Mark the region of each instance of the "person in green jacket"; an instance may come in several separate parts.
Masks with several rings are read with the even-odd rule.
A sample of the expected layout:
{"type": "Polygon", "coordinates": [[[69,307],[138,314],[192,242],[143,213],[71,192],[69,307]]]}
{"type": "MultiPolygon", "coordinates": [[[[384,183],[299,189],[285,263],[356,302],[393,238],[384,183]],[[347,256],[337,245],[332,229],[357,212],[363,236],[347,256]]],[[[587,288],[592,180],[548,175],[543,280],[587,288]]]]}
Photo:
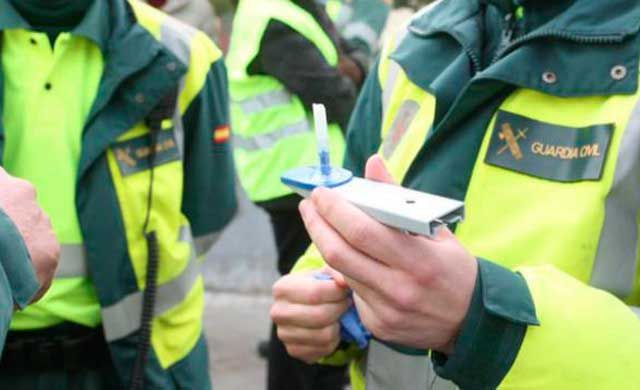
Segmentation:
{"type": "Polygon", "coordinates": [[[120,0],[0,0],[0,26],[1,38],[0,99],[3,116],[0,125],[0,162],[10,174],[31,181],[62,245],[60,264],[49,292],[42,300],[14,315],[0,364],[0,387],[16,389],[108,389],[117,388],[210,389],[207,348],[202,331],[204,292],[200,258],[208,249],[235,212],[234,166],[230,145],[226,72],[219,49],[202,33],[141,2],[120,0]]]}
{"type": "Polygon", "coordinates": [[[50,287],[59,260],[60,246],[56,239],[49,218],[37,203],[35,188],[28,182],[8,175],[4,169],[0,168],[0,353],[3,349],[4,343],[14,309],[23,310],[28,304],[39,300],[50,287]]]}
{"type": "Polygon", "coordinates": [[[271,312],[290,354],[305,360],[353,358],[352,382],[354,390],[366,389],[631,389],[640,383],[639,235],[640,195],[640,89],[638,85],[640,48],[640,2],[629,0],[591,1],[587,0],[452,0],[438,2],[418,13],[406,29],[388,42],[361,95],[350,125],[345,166],[359,175],[465,201],[466,220],[432,239],[405,234],[380,224],[330,190],[319,189],[299,207],[315,246],[299,261],[292,275],[284,277],[273,287],[276,300],[271,312]],[[373,337],[366,352],[340,349],[338,320],[352,301],[373,337]],[[334,281],[313,280],[316,272],[332,273],[334,281]]]}

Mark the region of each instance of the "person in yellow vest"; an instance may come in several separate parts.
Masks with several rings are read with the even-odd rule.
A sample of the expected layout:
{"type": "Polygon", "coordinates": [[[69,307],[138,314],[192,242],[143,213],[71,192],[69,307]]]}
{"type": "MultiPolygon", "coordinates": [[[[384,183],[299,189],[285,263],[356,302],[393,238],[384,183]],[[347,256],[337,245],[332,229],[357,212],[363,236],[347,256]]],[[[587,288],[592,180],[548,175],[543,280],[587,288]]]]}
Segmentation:
{"type": "Polygon", "coordinates": [[[353,358],[352,382],[354,390],[409,389],[632,389],[640,384],[640,271],[638,267],[640,198],[640,90],[639,86],[640,3],[631,0],[589,1],[442,0],[418,13],[403,31],[386,44],[378,63],[367,81],[351,122],[345,164],[355,174],[465,201],[466,220],[433,239],[408,235],[380,224],[330,190],[319,189],[299,207],[315,246],[298,263],[294,273],[281,279],[274,287],[275,302],[271,313],[290,354],[310,362],[323,358],[353,358]],[[351,303],[350,291],[364,325],[374,334],[366,351],[339,349],[339,318],[351,303]],[[335,280],[313,280],[316,272],[329,272],[335,280]]]}
{"type": "MultiPolygon", "coordinates": [[[[350,56],[349,48],[344,45],[324,9],[313,0],[264,0],[258,7],[253,0],[240,0],[237,4],[227,62],[229,71],[234,151],[240,181],[249,198],[269,214],[278,252],[278,269],[282,275],[288,273],[294,262],[304,251],[310,242],[297,210],[300,198],[280,182],[280,172],[297,166],[311,164],[316,158],[316,143],[310,118],[311,103],[325,103],[328,112],[330,146],[337,159],[341,159],[344,149],[343,133],[356,100],[357,92],[363,78],[364,68],[350,56]]],[[[340,389],[344,381],[344,370],[318,366],[309,367],[287,355],[284,347],[275,336],[275,328],[270,339],[268,355],[269,363],[268,375],[269,389],[340,389]]]]}
{"type": "Polygon", "coordinates": [[[0,362],[0,388],[15,389],[210,389],[207,348],[202,332],[204,290],[200,258],[235,212],[234,165],[230,145],[226,73],[220,52],[204,34],[139,1],[111,0],[0,0],[0,27],[1,36],[0,99],[2,111],[0,126],[0,162],[10,174],[31,181],[62,245],[60,264],[49,292],[42,300],[15,314],[0,362]]]}
{"type": "Polygon", "coordinates": [[[51,285],[59,259],[60,247],[52,228],[50,219],[37,203],[35,188],[29,182],[8,175],[4,169],[0,168],[0,353],[3,349],[5,339],[14,310],[23,310],[27,305],[40,299],[51,285]]]}

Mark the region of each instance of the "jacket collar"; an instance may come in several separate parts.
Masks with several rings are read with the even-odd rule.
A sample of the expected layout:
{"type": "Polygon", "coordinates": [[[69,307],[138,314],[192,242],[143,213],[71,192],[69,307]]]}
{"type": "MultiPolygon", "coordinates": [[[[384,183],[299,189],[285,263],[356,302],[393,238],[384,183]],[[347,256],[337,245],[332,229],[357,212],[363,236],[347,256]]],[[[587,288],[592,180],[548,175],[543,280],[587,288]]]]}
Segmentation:
{"type": "MultiPolygon", "coordinates": [[[[638,61],[640,54],[640,3],[633,0],[610,0],[606,2],[587,0],[529,0],[522,3],[525,8],[524,18],[538,18],[537,27],[525,34],[525,38],[511,44],[499,61],[477,74],[476,78],[497,80],[519,87],[533,89],[556,96],[588,96],[635,93],[638,85],[638,61]],[[627,74],[623,80],[615,80],[611,77],[613,66],[626,66],[627,74]],[[541,7],[551,2],[564,5],[562,9],[554,9],[553,17],[541,18],[547,10],[541,7]],[[558,74],[558,83],[544,83],[541,76],[548,71],[558,74]]],[[[504,13],[489,4],[487,11],[488,19],[482,18],[482,4],[487,5],[486,0],[443,0],[436,5],[416,15],[410,25],[407,37],[391,56],[405,69],[409,78],[422,88],[428,90],[432,87],[433,78],[445,68],[450,60],[435,58],[426,64],[423,58],[433,58],[433,51],[443,34],[452,38],[463,48],[470,60],[482,50],[485,26],[493,26],[502,24],[504,13]]]]}
{"type": "Polygon", "coordinates": [[[513,11],[517,6],[522,6],[526,17],[544,17],[545,11],[551,8],[559,8],[557,15],[546,23],[542,23],[538,29],[557,32],[558,37],[609,37],[620,40],[636,33],[640,30],[640,2],[632,0],[609,0],[605,1],[583,0],[520,0],[516,2],[509,0],[443,0],[430,11],[418,14],[411,24],[411,30],[421,35],[426,36],[439,32],[445,31],[471,17],[479,12],[482,3],[496,6],[504,12],[513,11]]]}

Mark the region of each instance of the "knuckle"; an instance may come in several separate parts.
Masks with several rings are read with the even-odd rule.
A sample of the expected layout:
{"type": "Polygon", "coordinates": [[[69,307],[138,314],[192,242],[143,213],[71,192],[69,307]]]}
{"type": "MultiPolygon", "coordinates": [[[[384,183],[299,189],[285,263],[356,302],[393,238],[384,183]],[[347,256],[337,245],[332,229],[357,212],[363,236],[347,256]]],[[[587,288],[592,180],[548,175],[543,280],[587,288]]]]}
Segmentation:
{"type": "Polygon", "coordinates": [[[414,310],[419,303],[419,295],[415,289],[409,288],[404,288],[397,291],[392,297],[392,301],[397,308],[402,311],[409,311],[414,310]]]}
{"type": "Polygon", "coordinates": [[[415,280],[419,285],[424,286],[428,286],[433,284],[436,278],[436,272],[434,272],[433,267],[427,265],[427,264],[423,264],[414,270],[413,276],[415,280]]]}
{"type": "Polygon", "coordinates": [[[323,295],[324,295],[322,291],[319,287],[314,287],[318,285],[319,284],[316,284],[310,288],[307,292],[306,297],[307,303],[310,305],[318,305],[324,302],[323,295]]]}
{"type": "Polygon", "coordinates": [[[365,224],[360,223],[352,224],[351,230],[349,236],[349,240],[354,246],[358,247],[362,247],[367,245],[369,240],[369,227],[365,224]]]}
{"type": "Polygon", "coordinates": [[[272,306],[270,310],[270,316],[274,323],[276,323],[276,324],[280,322],[284,319],[285,315],[284,316],[284,311],[281,307],[281,305],[276,302],[272,306]]]}
{"type": "Polygon", "coordinates": [[[386,334],[392,333],[393,330],[397,328],[401,325],[403,320],[403,316],[395,310],[389,310],[383,317],[380,321],[380,326],[382,331],[386,334]]]}
{"type": "Polygon", "coordinates": [[[331,265],[338,266],[341,264],[341,260],[342,256],[339,249],[335,246],[331,246],[333,247],[326,248],[324,251],[323,256],[326,262],[330,264],[331,265]]]}
{"type": "Polygon", "coordinates": [[[296,358],[306,361],[309,357],[305,350],[302,348],[296,345],[289,345],[285,344],[285,348],[286,348],[288,354],[293,357],[296,358]]]}
{"type": "Polygon", "coordinates": [[[332,324],[334,322],[332,317],[333,317],[329,311],[323,307],[316,307],[312,315],[312,320],[317,324],[321,326],[324,326],[332,324]]]}
{"type": "Polygon", "coordinates": [[[318,340],[324,345],[332,345],[336,338],[336,335],[334,331],[333,327],[328,327],[321,330],[318,335],[318,340]]]}

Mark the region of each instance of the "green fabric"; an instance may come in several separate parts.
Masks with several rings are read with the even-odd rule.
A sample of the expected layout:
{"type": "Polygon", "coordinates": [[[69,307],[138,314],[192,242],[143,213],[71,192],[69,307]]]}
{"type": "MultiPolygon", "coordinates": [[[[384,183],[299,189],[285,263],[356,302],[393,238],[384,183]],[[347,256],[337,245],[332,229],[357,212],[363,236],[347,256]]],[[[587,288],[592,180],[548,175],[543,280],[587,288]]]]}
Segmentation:
{"type": "Polygon", "coordinates": [[[89,39],[99,46],[104,53],[110,32],[109,18],[104,17],[109,11],[107,0],[0,0],[0,30],[15,28],[30,29],[43,32],[48,36],[52,47],[59,33],[66,32],[71,32],[75,35],[84,37],[89,39]]]}
{"type": "MultiPolygon", "coordinates": [[[[215,233],[226,223],[235,210],[235,200],[232,201],[233,185],[220,194],[221,183],[233,183],[232,167],[229,144],[212,146],[214,127],[228,123],[228,117],[212,107],[227,107],[226,95],[220,92],[221,84],[212,84],[205,80],[223,80],[224,65],[210,67],[218,52],[204,35],[189,36],[181,25],[168,23],[163,26],[163,38],[172,39],[174,44],[183,43],[194,52],[189,64],[184,63],[154,36],[163,20],[162,14],[143,4],[135,3],[141,19],[135,19],[130,4],[123,0],[108,0],[106,15],[111,29],[106,45],[109,55],[105,59],[103,75],[96,98],[85,123],[76,185],[77,191],[76,204],[91,274],[102,306],[110,305],[139,290],[127,245],[128,234],[133,234],[125,228],[120,206],[124,202],[139,201],[138,195],[120,199],[116,193],[107,160],[109,149],[121,136],[143,122],[158,101],[181,87],[180,79],[186,81],[186,89],[194,94],[180,100],[180,108],[184,122],[185,140],[184,151],[192,169],[183,166],[185,176],[184,193],[189,195],[189,203],[185,199],[182,206],[197,214],[204,210],[220,219],[202,221],[198,224],[199,234],[215,233]],[[189,77],[184,78],[188,65],[189,77]],[[221,203],[211,202],[219,198],[221,203]]],[[[163,367],[159,363],[154,350],[150,355],[145,377],[150,388],[205,388],[209,381],[208,371],[199,369],[207,354],[205,343],[194,339],[195,347],[177,363],[163,367]],[[174,387],[163,387],[167,382],[174,387]]],[[[118,377],[125,383],[124,378],[130,373],[136,354],[137,333],[134,333],[109,345],[118,377]]],[[[173,316],[168,315],[163,318],[163,327],[174,327],[174,333],[184,328],[182,311],[173,316]]],[[[4,150],[4,128],[0,122],[0,151],[4,150]]],[[[6,82],[6,75],[0,71],[0,83],[6,82]]],[[[168,248],[178,236],[176,231],[168,248]]],[[[0,103],[7,100],[0,93],[0,103]]],[[[155,175],[164,175],[160,169],[155,175]]]]}
{"type": "Polygon", "coordinates": [[[479,271],[470,307],[455,345],[454,351],[449,357],[437,352],[431,353],[435,369],[439,376],[454,381],[461,389],[492,389],[498,386],[512,365],[525,335],[528,325],[538,325],[534,305],[525,280],[519,275],[505,268],[484,260],[479,260],[479,271]]]}
{"type": "MultiPolygon", "coordinates": [[[[53,49],[47,43],[46,34],[21,30],[9,29],[3,33],[2,65],[6,80],[3,93],[6,98],[2,118],[5,130],[4,165],[8,172],[32,182],[38,191],[40,203],[51,219],[55,233],[62,244],[78,244],[83,242],[75,204],[75,187],[81,152],[82,130],[96,95],[104,67],[101,51],[91,40],[65,32],[60,34],[53,49]],[[43,160],[42,156],[56,156],[43,160]]],[[[55,279],[49,292],[43,299],[24,311],[15,315],[12,325],[12,329],[32,329],[46,327],[66,320],[89,326],[95,326],[100,323],[99,304],[91,282],[86,278],[69,278],[65,279],[55,279]]]]}
{"type": "MultiPolygon", "coordinates": [[[[496,112],[507,96],[517,88],[529,89],[556,96],[569,97],[628,95],[637,91],[638,68],[640,4],[628,1],[598,2],[578,0],[550,5],[550,1],[525,1],[521,37],[529,35],[519,46],[511,46],[494,64],[505,14],[501,10],[489,5],[485,21],[477,17],[480,1],[445,1],[412,22],[409,33],[391,57],[398,63],[413,83],[437,97],[436,115],[432,130],[403,182],[407,187],[464,200],[482,141],[496,112]],[[611,67],[616,64],[624,65],[629,72],[622,81],[611,78],[611,67]],[[540,76],[549,69],[557,73],[558,83],[545,83],[540,76]],[[487,40],[481,43],[478,38],[482,32],[487,40]]],[[[450,360],[437,360],[441,375],[454,379],[469,388],[484,388],[467,382],[476,375],[495,387],[510,368],[519,350],[525,327],[506,320],[509,316],[508,304],[491,305],[492,299],[483,303],[477,290],[469,317],[478,316],[479,320],[468,320],[467,324],[481,324],[477,329],[466,326],[450,360]],[[494,354],[502,358],[501,363],[493,360],[494,354]]],[[[361,175],[367,158],[379,149],[381,121],[381,86],[373,75],[367,81],[349,126],[346,165],[361,175]]],[[[513,299],[512,305],[522,304],[532,310],[530,295],[513,295],[509,289],[505,295],[513,299]]],[[[499,291],[501,285],[489,276],[483,286],[499,291]]],[[[515,274],[509,273],[505,278],[526,288],[527,284],[515,274]]],[[[485,266],[481,265],[481,277],[485,277],[485,266]]]]}
{"type": "MultiPolygon", "coordinates": [[[[18,230],[9,217],[0,209],[0,266],[7,278],[12,297],[11,304],[12,310],[14,302],[18,308],[25,308],[38,290],[40,286],[35,274],[31,261],[30,255],[18,230]]],[[[4,297],[8,297],[8,295],[0,295],[4,297]]]]}
{"type": "Polygon", "coordinates": [[[565,182],[573,182],[587,180],[600,180],[614,127],[613,124],[591,126],[584,128],[571,128],[538,121],[518,115],[504,111],[499,111],[496,118],[493,133],[485,159],[486,163],[538,177],[565,182]]]}
{"type": "Polygon", "coordinates": [[[228,103],[228,90],[227,71],[223,60],[213,63],[201,92],[192,103],[184,115],[184,127],[190,130],[189,144],[192,151],[185,162],[185,172],[189,172],[185,179],[185,189],[182,210],[189,220],[194,237],[200,237],[222,230],[237,212],[237,202],[235,188],[236,181],[232,147],[231,142],[215,142],[211,146],[211,130],[226,126],[230,123],[228,103]],[[210,201],[215,198],[214,208],[210,201]]]}

